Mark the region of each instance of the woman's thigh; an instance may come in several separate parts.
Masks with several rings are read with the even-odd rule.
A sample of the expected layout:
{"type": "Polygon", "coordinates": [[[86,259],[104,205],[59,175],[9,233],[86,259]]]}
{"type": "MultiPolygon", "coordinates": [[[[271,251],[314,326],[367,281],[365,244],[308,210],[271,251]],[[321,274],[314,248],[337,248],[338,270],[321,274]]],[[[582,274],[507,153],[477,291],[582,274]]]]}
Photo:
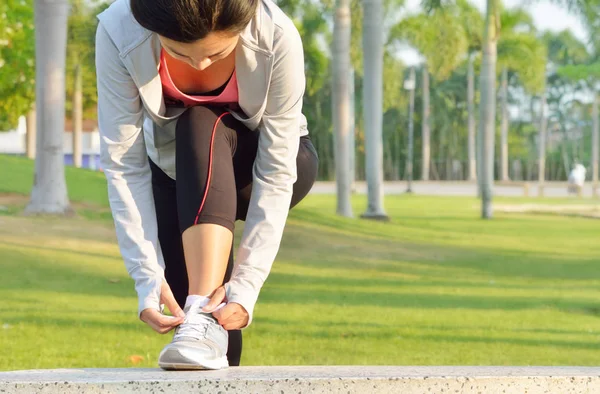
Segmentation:
{"type": "Polygon", "coordinates": [[[209,223],[223,226],[233,231],[235,219],[237,199],[232,157],[237,141],[238,128],[244,127],[221,108],[197,106],[190,109],[183,114],[178,121],[176,133],[176,177],[180,230],[181,234],[189,227],[202,223],[209,223]]]}
{"type": "MultiPolygon", "coordinates": [[[[193,223],[192,219],[195,214],[199,220],[224,225],[233,230],[234,220],[245,220],[252,190],[253,168],[257,153],[260,135],[259,130],[251,130],[221,108],[209,107],[194,107],[186,112],[183,118],[179,120],[177,135],[177,178],[180,212],[179,211],[181,233],[193,223]]],[[[318,167],[318,158],[309,136],[300,137],[300,143],[297,159],[297,180],[294,185],[290,209],[298,204],[309,192],[316,179],[318,167]]]]}
{"type": "MultiPolygon", "coordinates": [[[[252,168],[256,155],[258,143],[258,132],[254,132],[252,136],[247,138],[252,140],[246,145],[248,149],[244,148],[239,150],[241,145],[238,143],[238,150],[234,159],[234,165],[237,193],[237,220],[245,220],[247,213],[252,190],[252,168]]],[[[300,138],[300,144],[296,162],[297,166],[297,179],[293,187],[293,192],[290,209],[297,205],[309,192],[313,185],[316,179],[318,170],[318,158],[317,153],[309,137],[305,136],[300,138]]]]}

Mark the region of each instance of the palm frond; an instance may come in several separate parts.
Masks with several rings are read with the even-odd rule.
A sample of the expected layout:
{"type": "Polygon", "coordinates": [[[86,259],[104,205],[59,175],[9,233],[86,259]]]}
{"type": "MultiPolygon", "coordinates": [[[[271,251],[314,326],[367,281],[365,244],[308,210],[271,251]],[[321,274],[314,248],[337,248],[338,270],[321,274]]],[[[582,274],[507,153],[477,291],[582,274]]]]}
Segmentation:
{"type": "Polygon", "coordinates": [[[451,5],[455,4],[455,0],[421,0],[421,5],[422,7],[427,13],[431,13],[435,11],[451,5]]]}

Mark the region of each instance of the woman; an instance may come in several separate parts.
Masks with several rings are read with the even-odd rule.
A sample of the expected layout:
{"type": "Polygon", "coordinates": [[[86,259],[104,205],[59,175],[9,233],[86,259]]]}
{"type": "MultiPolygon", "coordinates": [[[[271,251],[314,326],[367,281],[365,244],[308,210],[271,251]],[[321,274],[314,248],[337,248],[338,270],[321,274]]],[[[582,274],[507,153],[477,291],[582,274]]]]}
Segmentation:
{"type": "Polygon", "coordinates": [[[118,0],[99,16],[96,47],[99,123],[102,159],[120,249],[139,296],[139,318],[161,334],[175,328],[175,336],[159,355],[159,365],[165,369],[219,369],[240,363],[242,339],[241,330],[251,323],[254,306],[277,253],[288,211],[308,193],[316,177],[318,159],[307,133],[305,117],[301,113],[305,81],[302,42],[294,25],[271,0],[118,0]],[[246,222],[234,266],[232,249],[234,222],[239,219],[246,222]],[[174,316],[162,314],[164,304],[174,316]]]}

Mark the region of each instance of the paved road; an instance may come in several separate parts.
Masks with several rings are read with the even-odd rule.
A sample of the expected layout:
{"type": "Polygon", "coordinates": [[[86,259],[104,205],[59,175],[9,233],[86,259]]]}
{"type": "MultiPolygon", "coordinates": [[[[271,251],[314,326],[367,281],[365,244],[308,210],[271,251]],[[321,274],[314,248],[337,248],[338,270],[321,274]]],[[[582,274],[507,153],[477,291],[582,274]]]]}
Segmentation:
{"type": "MultiPolygon", "coordinates": [[[[413,182],[413,193],[420,195],[461,196],[476,196],[477,191],[476,184],[467,182],[413,182]]],[[[526,196],[527,191],[524,183],[515,183],[508,184],[497,184],[494,188],[494,195],[505,197],[522,197],[526,196]]],[[[566,183],[557,182],[551,183],[545,183],[543,190],[544,197],[568,197],[567,187],[566,183]]],[[[384,186],[385,193],[388,195],[395,195],[405,193],[407,186],[406,182],[386,182],[384,186]]],[[[311,193],[318,194],[335,194],[335,182],[317,182],[313,187],[311,193]]],[[[539,195],[539,189],[537,183],[528,183],[528,196],[535,197],[539,195]]],[[[366,186],[365,182],[358,182],[355,189],[358,194],[366,194],[366,186]]],[[[584,197],[592,197],[592,188],[589,183],[584,187],[583,194],[584,197]]]]}

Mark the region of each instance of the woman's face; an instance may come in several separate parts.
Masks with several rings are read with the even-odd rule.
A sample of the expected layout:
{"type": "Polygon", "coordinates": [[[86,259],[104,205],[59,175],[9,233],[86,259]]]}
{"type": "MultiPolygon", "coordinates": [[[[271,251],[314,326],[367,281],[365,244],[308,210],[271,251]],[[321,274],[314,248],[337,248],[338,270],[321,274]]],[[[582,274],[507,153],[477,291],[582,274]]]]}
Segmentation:
{"type": "Polygon", "coordinates": [[[186,63],[198,70],[204,70],[214,63],[225,58],[231,54],[235,49],[239,38],[239,34],[235,34],[220,32],[213,32],[204,38],[193,43],[183,43],[171,40],[162,36],[158,36],[165,51],[174,58],[178,60],[186,63]]]}

